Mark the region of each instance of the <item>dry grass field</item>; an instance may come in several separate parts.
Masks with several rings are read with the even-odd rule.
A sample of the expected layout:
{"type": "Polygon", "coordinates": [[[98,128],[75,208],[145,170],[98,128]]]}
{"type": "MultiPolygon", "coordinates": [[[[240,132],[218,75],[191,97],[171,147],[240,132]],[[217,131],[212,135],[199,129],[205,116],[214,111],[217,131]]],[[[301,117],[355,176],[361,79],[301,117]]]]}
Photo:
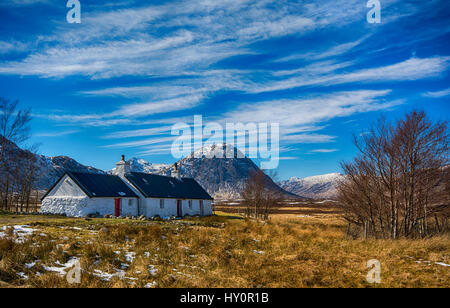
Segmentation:
{"type": "Polygon", "coordinates": [[[346,240],[346,225],[337,212],[323,213],[322,206],[315,212],[309,206],[290,208],[291,212],[275,214],[269,222],[252,221],[231,213],[218,212],[212,217],[165,221],[142,221],[115,219],[79,219],[45,216],[0,214],[0,286],[7,287],[231,287],[433,287],[450,288],[450,236],[419,240],[346,240]],[[369,259],[378,259],[381,263],[381,284],[369,284],[366,280],[367,271],[366,264],[369,259]],[[77,259],[81,265],[81,284],[68,284],[65,275],[77,259]]]}

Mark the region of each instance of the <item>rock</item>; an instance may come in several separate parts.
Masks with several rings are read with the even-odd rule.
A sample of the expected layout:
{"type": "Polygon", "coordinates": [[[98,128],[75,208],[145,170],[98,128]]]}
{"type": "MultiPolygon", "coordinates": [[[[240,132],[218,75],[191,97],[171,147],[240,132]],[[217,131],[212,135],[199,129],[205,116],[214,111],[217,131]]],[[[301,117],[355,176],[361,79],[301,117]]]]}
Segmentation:
{"type": "Polygon", "coordinates": [[[97,213],[91,213],[86,216],[88,218],[96,218],[100,217],[100,215],[97,211],[97,213]]]}
{"type": "Polygon", "coordinates": [[[100,229],[100,232],[105,233],[109,233],[109,229],[106,227],[104,227],[100,229]]]}

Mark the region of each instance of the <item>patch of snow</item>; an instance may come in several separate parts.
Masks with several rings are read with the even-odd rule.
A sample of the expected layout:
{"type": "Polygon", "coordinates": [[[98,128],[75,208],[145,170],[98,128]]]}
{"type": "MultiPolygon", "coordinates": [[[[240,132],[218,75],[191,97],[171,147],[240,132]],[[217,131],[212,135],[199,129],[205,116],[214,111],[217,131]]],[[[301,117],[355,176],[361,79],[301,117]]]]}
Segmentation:
{"type": "Polygon", "coordinates": [[[17,273],[17,275],[23,279],[28,280],[29,278],[25,273],[21,272],[17,273]]]}
{"type": "Polygon", "coordinates": [[[158,284],[155,282],[150,282],[152,283],[148,283],[143,287],[146,288],[152,288],[156,286],[158,284]]]}
{"type": "Polygon", "coordinates": [[[109,281],[115,276],[117,276],[117,274],[110,274],[97,269],[91,274],[99,278],[104,281],[109,281]]]}
{"type": "MultiPolygon", "coordinates": [[[[7,231],[7,230],[12,228],[13,230],[13,235],[16,236],[15,241],[17,243],[23,243],[26,241],[26,237],[32,235],[34,231],[35,232],[39,230],[35,229],[32,229],[30,226],[26,225],[18,225],[14,226],[5,226],[1,228],[0,229],[0,230],[7,231]]],[[[4,238],[8,235],[4,232],[0,232],[0,238],[4,238]]]]}
{"type": "Polygon", "coordinates": [[[446,267],[450,267],[450,264],[448,264],[441,262],[435,262],[435,264],[446,267]]]}
{"type": "Polygon", "coordinates": [[[110,281],[113,277],[117,277],[120,279],[137,280],[137,278],[132,277],[128,277],[124,276],[126,275],[124,271],[119,269],[115,269],[116,273],[112,274],[107,273],[97,269],[92,273],[91,274],[93,275],[100,278],[101,280],[106,281],[110,281]]]}
{"type": "Polygon", "coordinates": [[[36,261],[28,263],[25,263],[25,267],[29,269],[33,268],[39,260],[36,260],[36,261]]]}
{"type": "Polygon", "coordinates": [[[135,252],[127,252],[125,255],[125,257],[126,261],[132,263],[134,261],[136,254],[135,252]]]}
{"type": "Polygon", "coordinates": [[[152,276],[156,276],[156,275],[158,271],[158,269],[153,265],[149,265],[149,272],[152,276]]]}
{"type": "Polygon", "coordinates": [[[263,254],[266,252],[262,251],[253,250],[253,253],[258,254],[263,254]]]}
{"type": "Polygon", "coordinates": [[[47,271],[56,272],[60,274],[62,276],[66,275],[66,271],[71,268],[75,265],[75,263],[79,262],[79,259],[75,257],[73,257],[66,263],[65,264],[61,264],[59,261],[55,262],[60,267],[56,266],[49,267],[44,265],[43,268],[47,271]]]}

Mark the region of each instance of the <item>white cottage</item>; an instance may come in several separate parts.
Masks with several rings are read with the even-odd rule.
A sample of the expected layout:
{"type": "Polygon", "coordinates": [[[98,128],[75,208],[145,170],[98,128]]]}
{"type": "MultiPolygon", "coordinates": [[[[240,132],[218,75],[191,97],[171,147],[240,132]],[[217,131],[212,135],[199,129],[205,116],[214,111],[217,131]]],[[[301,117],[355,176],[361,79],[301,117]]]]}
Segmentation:
{"type": "Polygon", "coordinates": [[[164,218],[174,216],[180,217],[188,215],[192,216],[196,215],[205,216],[212,215],[212,209],[211,204],[213,199],[194,179],[186,178],[180,178],[177,170],[175,170],[175,177],[170,177],[151,174],[132,172],[129,164],[122,155],[122,160],[117,163],[112,175],[102,174],[68,172],[62,176],[48,192],[43,196],[41,211],[43,213],[64,214],[68,216],[81,217],[93,214],[120,216],[142,216],[149,217],[159,216],[164,218]]]}

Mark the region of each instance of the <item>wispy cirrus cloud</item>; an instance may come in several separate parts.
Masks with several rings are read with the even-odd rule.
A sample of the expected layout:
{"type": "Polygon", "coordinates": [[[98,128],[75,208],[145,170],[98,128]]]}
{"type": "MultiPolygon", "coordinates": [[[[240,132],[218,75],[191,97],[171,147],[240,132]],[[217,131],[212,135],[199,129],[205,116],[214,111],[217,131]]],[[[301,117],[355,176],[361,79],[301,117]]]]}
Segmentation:
{"type": "Polygon", "coordinates": [[[79,130],[68,130],[64,131],[46,132],[39,132],[34,135],[34,136],[39,137],[44,137],[48,138],[55,137],[59,137],[71,135],[77,133],[81,131],[79,130]]]}
{"type": "Polygon", "coordinates": [[[345,54],[351,51],[356,47],[366,40],[371,35],[366,35],[355,41],[348,42],[334,46],[328,49],[311,52],[301,53],[297,54],[293,54],[289,56],[280,58],[275,60],[274,62],[284,62],[296,60],[308,60],[310,61],[315,60],[319,60],[323,59],[337,56],[345,54]]]}
{"type": "MultiPolygon", "coordinates": [[[[401,104],[401,101],[391,101],[385,97],[391,94],[390,90],[361,90],[357,91],[340,92],[324,95],[318,95],[290,100],[279,100],[263,102],[257,102],[250,104],[242,104],[235,110],[221,116],[211,118],[211,120],[220,124],[225,128],[227,122],[235,123],[239,122],[243,123],[266,122],[271,123],[275,122],[280,123],[280,140],[283,146],[291,144],[312,144],[331,143],[336,141],[338,136],[316,133],[327,126],[317,124],[333,118],[349,116],[364,112],[381,110],[401,104]]],[[[167,149],[176,136],[170,136],[170,130],[167,126],[162,128],[153,128],[118,132],[105,137],[109,139],[117,139],[123,141],[107,145],[108,148],[125,148],[134,147],[138,148],[152,146],[146,153],[150,154],[155,144],[167,149]],[[145,139],[124,141],[125,138],[146,137],[145,139]]],[[[209,122],[205,120],[204,125],[209,122]]]]}
{"type": "MultiPolygon", "coordinates": [[[[0,39],[0,75],[10,77],[31,76],[56,82],[66,79],[85,82],[73,84],[85,86],[89,81],[89,89],[72,88],[78,99],[105,102],[111,100],[118,103],[105,104],[97,108],[88,108],[77,115],[73,111],[47,112],[42,107],[38,116],[61,125],[84,127],[102,127],[105,132],[101,141],[107,140],[109,148],[134,147],[149,155],[166,151],[174,137],[169,136],[168,125],[180,121],[187,122],[200,108],[214,122],[278,122],[282,124],[281,135],[283,146],[302,144],[319,144],[336,142],[339,136],[324,132],[329,120],[375,111],[388,110],[408,100],[390,90],[367,90],[368,86],[379,89],[394,88],[394,84],[433,78],[442,78],[448,70],[450,57],[444,53],[417,52],[418,56],[409,51],[388,59],[382,53],[394,49],[416,48],[417,41],[384,41],[379,39],[382,31],[391,31],[390,25],[408,16],[418,17],[418,13],[438,5],[434,1],[412,4],[397,0],[383,0],[383,22],[379,25],[370,25],[365,21],[367,10],[366,3],[356,0],[337,3],[331,0],[313,1],[261,0],[186,1],[180,0],[150,4],[137,1],[121,1],[108,4],[83,3],[82,24],[76,26],[65,23],[60,16],[48,19],[52,26],[45,30],[39,29],[22,41],[7,35],[0,39]]],[[[421,40],[442,35],[439,30],[429,30],[428,34],[420,36],[421,40]]],[[[29,4],[49,1],[41,0],[13,0],[17,4],[29,4]]],[[[424,94],[432,97],[447,95],[444,90],[424,94]]],[[[325,153],[331,150],[324,147],[311,153],[325,153]]]]}
{"type": "Polygon", "coordinates": [[[9,7],[7,6],[14,7],[27,6],[31,5],[44,4],[48,4],[52,3],[52,0],[10,0],[8,1],[7,1],[0,3],[0,7],[9,7]]]}
{"type": "Polygon", "coordinates": [[[0,41],[0,55],[9,54],[7,53],[16,52],[22,52],[26,51],[29,45],[26,43],[25,43],[18,41],[15,40],[7,42],[5,41],[0,41]]]}
{"type": "Polygon", "coordinates": [[[277,81],[272,81],[265,84],[259,84],[249,89],[249,93],[257,93],[277,91],[306,86],[323,86],[336,85],[350,83],[367,83],[401,81],[409,81],[435,77],[439,76],[447,70],[449,66],[450,57],[447,56],[439,57],[427,58],[411,58],[402,62],[389,65],[364,69],[359,69],[351,72],[347,72],[327,74],[318,74],[314,76],[303,76],[293,77],[277,81]]]}
{"type": "MultiPolygon", "coordinates": [[[[189,71],[197,72],[216,62],[234,55],[240,55],[250,51],[247,48],[251,43],[290,35],[302,35],[338,23],[341,27],[353,22],[364,19],[366,7],[355,0],[346,2],[338,6],[332,1],[298,3],[290,1],[275,1],[278,9],[274,9],[274,1],[213,1],[205,0],[199,2],[177,1],[154,5],[143,5],[129,8],[100,10],[97,6],[86,5],[82,24],[76,27],[61,23],[55,22],[55,32],[47,35],[40,35],[41,49],[31,53],[23,59],[0,64],[0,74],[30,75],[48,78],[81,75],[96,78],[108,78],[127,75],[174,75],[189,71]]],[[[334,46],[330,50],[312,55],[315,60],[343,53],[358,45],[366,36],[358,40],[334,46]]],[[[398,1],[386,1],[386,7],[398,1]]],[[[22,0],[21,2],[37,2],[32,0],[22,0]]]]}
{"type": "Polygon", "coordinates": [[[449,88],[438,91],[434,91],[425,93],[423,95],[427,97],[436,98],[444,97],[450,95],[450,88],[449,88]]]}
{"type": "Polygon", "coordinates": [[[309,153],[313,154],[316,153],[331,153],[339,151],[338,149],[313,149],[315,150],[311,150],[309,153]]]}
{"type": "Polygon", "coordinates": [[[296,99],[273,100],[262,102],[243,104],[236,109],[225,115],[226,119],[242,122],[252,122],[255,118],[262,122],[270,122],[274,120],[288,127],[304,125],[309,125],[326,121],[333,118],[348,116],[359,113],[385,109],[402,103],[396,100],[392,101],[385,98],[392,90],[356,90],[354,91],[345,91],[322,95],[308,96],[296,99]]]}

